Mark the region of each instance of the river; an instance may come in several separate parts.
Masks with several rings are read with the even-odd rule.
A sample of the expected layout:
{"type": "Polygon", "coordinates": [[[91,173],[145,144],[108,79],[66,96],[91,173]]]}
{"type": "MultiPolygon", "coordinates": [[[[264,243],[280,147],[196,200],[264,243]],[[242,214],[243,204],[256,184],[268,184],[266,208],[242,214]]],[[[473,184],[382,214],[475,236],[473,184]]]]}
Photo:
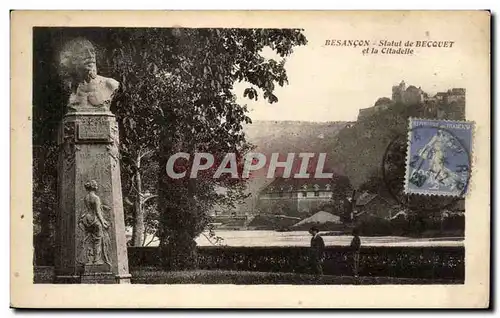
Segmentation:
{"type": "MultiPolygon", "coordinates": [[[[309,246],[311,235],[306,231],[298,231],[284,232],[248,230],[250,231],[216,231],[215,234],[224,239],[219,245],[236,246],[309,246]]],[[[381,237],[361,237],[362,246],[463,246],[463,238],[414,238],[391,236],[385,236],[381,237]]],[[[326,246],[348,246],[353,237],[346,235],[338,236],[328,236],[322,235],[326,246]]],[[[214,245],[204,236],[202,235],[196,239],[198,246],[209,246],[214,245]]]]}

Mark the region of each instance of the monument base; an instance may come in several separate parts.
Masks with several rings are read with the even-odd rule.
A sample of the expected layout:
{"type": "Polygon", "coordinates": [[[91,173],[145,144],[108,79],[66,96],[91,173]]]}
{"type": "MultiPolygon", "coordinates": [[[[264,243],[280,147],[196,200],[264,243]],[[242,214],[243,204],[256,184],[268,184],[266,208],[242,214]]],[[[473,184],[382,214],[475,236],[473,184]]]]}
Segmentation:
{"type": "Polygon", "coordinates": [[[122,275],[116,275],[115,278],[115,283],[120,284],[130,284],[131,282],[131,274],[126,274],[122,275]]]}
{"type": "Polygon", "coordinates": [[[81,281],[81,276],[77,275],[56,275],[54,279],[54,284],[79,284],[81,281]]]}
{"type": "Polygon", "coordinates": [[[57,249],[55,266],[56,283],[105,284],[130,283],[120,176],[118,126],[114,116],[109,113],[71,113],[64,116],[60,131],[59,143],[61,147],[59,162],[59,201],[57,235],[57,249]]]}
{"type": "Polygon", "coordinates": [[[113,273],[109,272],[108,273],[104,273],[100,272],[102,273],[87,273],[82,275],[81,278],[80,283],[83,284],[115,284],[116,282],[113,273]]]}
{"type": "Polygon", "coordinates": [[[99,273],[85,273],[81,275],[64,275],[55,276],[54,284],[58,284],[131,284],[131,275],[115,275],[111,272],[107,272],[105,273],[101,272],[99,273]]]}

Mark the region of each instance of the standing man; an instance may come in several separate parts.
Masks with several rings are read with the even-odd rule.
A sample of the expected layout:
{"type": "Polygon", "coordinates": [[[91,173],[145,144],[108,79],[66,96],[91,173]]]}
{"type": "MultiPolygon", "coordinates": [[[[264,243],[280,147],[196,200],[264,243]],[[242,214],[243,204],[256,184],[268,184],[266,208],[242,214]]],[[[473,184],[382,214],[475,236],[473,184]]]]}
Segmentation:
{"type": "Polygon", "coordinates": [[[310,255],[311,266],[314,273],[319,276],[323,274],[322,264],[324,259],[324,248],[325,246],[324,241],[319,234],[319,228],[313,227],[308,231],[312,236],[311,242],[310,255]]]}
{"type": "Polygon", "coordinates": [[[359,270],[359,266],[360,252],[361,243],[359,235],[359,232],[357,228],[353,228],[353,238],[351,242],[351,249],[353,253],[353,263],[354,277],[358,277],[359,270]]]}

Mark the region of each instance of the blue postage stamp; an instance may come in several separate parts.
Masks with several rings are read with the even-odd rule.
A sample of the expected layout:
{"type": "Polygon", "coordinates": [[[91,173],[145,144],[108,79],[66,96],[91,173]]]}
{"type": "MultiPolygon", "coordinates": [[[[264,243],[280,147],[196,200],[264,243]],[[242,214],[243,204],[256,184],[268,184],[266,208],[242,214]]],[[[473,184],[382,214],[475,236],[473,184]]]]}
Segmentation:
{"type": "Polygon", "coordinates": [[[459,121],[437,120],[410,118],[409,125],[405,186],[405,193],[410,194],[439,195],[463,197],[467,191],[471,172],[471,147],[474,122],[459,121]]]}

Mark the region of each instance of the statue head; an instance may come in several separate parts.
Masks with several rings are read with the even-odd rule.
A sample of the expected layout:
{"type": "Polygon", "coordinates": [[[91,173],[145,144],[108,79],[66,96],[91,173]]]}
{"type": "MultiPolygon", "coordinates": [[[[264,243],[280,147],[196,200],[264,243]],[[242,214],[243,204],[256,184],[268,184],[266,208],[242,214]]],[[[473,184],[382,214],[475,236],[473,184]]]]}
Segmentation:
{"type": "Polygon", "coordinates": [[[94,180],[90,180],[92,181],[86,182],[84,186],[87,191],[96,191],[98,187],[97,182],[94,180]]]}
{"type": "Polygon", "coordinates": [[[75,38],[64,45],[60,53],[60,65],[62,73],[64,77],[70,77],[72,81],[81,82],[96,78],[97,74],[96,59],[95,49],[91,42],[84,38],[75,38]]]}

